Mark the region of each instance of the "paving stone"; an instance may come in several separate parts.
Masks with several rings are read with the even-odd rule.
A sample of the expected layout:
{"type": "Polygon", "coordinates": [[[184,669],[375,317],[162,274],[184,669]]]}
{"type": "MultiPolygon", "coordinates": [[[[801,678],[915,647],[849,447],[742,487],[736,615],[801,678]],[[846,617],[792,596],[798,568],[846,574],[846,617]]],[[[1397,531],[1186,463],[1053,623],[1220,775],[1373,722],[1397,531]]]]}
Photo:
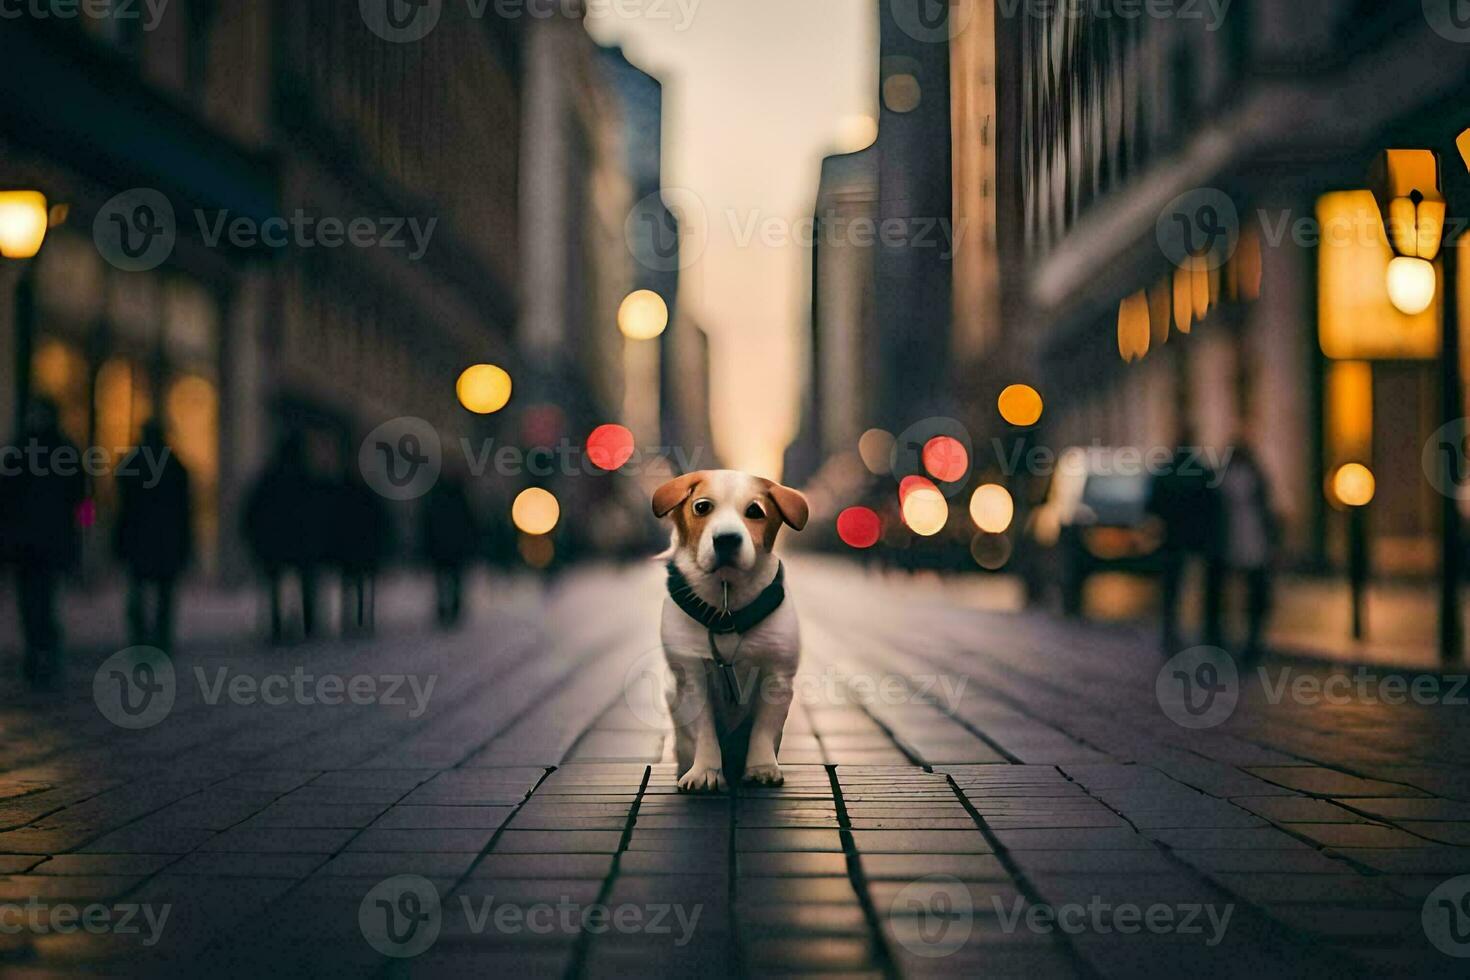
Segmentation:
{"type": "Polygon", "coordinates": [[[1001,846],[1008,850],[1102,849],[1132,849],[1151,850],[1156,846],[1146,837],[1131,830],[1106,828],[1102,829],[1076,829],[998,830],[993,833],[1001,846]]]}
{"type": "Polygon", "coordinates": [[[751,877],[777,877],[781,876],[818,877],[841,876],[847,874],[847,857],[839,853],[766,851],[751,851],[738,854],[736,865],[739,875],[751,877]]]}
{"type": "Polygon", "coordinates": [[[1374,824],[1312,823],[1294,823],[1288,826],[1291,832],[1308,838],[1320,844],[1336,847],[1414,847],[1424,843],[1423,839],[1397,829],[1374,824]]]}
{"type": "Polygon", "coordinates": [[[813,829],[751,829],[741,828],[736,831],[735,845],[738,852],[753,851],[818,851],[839,852],[843,849],[837,830],[813,829]]]}
{"type": "Polygon", "coordinates": [[[415,874],[430,878],[441,877],[454,878],[466,873],[479,855],[474,853],[389,853],[345,852],[333,857],[317,872],[317,876],[342,877],[373,877],[377,880],[398,874],[415,874]]]}
{"type": "Polygon", "coordinates": [[[1364,778],[1324,768],[1303,766],[1299,767],[1264,767],[1251,769],[1250,772],[1270,782],[1318,797],[1409,797],[1426,795],[1412,786],[1364,778]]]}
{"type": "Polygon", "coordinates": [[[360,832],[346,846],[347,851],[361,851],[385,853],[396,852],[477,852],[483,850],[495,834],[495,830],[483,829],[443,828],[406,830],[369,828],[360,832]]]}
{"type": "MultiPolygon", "coordinates": [[[[1296,822],[1329,823],[1357,823],[1366,821],[1364,817],[1328,800],[1304,797],[1278,797],[1237,797],[1231,801],[1236,805],[1277,823],[1296,822]]],[[[1410,803],[1420,801],[1404,799],[1398,802],[1410,803]]]]}
{"type": "Polygon", "coordinates": [[[34,867],[31,873],[54,875],[110,875],[131,876],[150,875],[179,860],[179,855],[125,854],[69,854],[50,857],[34,867]]]}
{"type": "Polygon", "coordinates": [[[623,836],[620,832],[606,831],[540,831],[508,829],[503,832],[496,845],[496,851],[500,853],[615,853],[618,849],[623,836]]]}
{"type": "MultiPolygon", "coordinates": [[[[492,853],[484,856],[475,867],[473,874],[477,877],[532,878],[539,877],[568,879],[580,878],[604,880],[612,868],[612,854],[588,854],[492,853]]],[[[624,855],[622,860],[626,862],[633,855],[624,855]]]]}

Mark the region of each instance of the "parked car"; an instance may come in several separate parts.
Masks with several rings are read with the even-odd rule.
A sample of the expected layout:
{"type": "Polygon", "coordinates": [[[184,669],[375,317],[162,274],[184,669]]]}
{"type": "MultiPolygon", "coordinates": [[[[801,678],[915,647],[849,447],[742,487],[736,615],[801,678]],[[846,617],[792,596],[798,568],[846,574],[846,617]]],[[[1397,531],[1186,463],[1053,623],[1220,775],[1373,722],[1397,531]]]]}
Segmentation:
{"type": "Polygon", "coordinates": [[[1122,463],[1117,449],[1073,447],[1060,453],[1044,502],[1034,509],[1026,528],[1027,541],[1034,553],[1028,563],[1031,595],[1045,595],[1050,584],[1057,589],[1063,611],[1073,615],[1081,613],[1087,578],[1098,572],[1110,571],[1152,575],[1160,571],[1159,550],[1162,543],[1162,525],[1147,512],[1152,477],[1139,465],[1122,463]]]}

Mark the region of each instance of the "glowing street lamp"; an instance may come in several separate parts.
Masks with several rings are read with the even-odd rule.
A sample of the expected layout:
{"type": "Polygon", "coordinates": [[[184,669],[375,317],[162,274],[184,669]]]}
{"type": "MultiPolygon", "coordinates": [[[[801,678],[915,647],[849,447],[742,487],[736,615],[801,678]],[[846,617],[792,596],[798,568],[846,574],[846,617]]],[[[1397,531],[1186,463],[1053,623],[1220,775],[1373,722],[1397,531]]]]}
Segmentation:
{"type": "Polygon", "coordinates": [[[11,259],[31,259],[38,253],[44,241],[50,221],[50,210],[45,195],[36,190],[0,190],[0,256],[11,259]]]}
{"type": "Polygon", "coordinates": [[[1365,594],[1370,572],[1366,511],[1375,494],[1376,480],[1370,469],[1361,463],[1349,462],[1338,468],[1332,477],[1331,494],[1338,502],[1347,507],[1349,512],[1348,541],[1348,570],[1351,593],[1352,635],[1355,640],[1361,640],[1365,632],[1365,594]]]}
{"type": "Polygon", "coordinates": [[[620,305],[617,316],[618,327],[625,336],[634,340],[646,340],[656,338],[664,332],[669,322],[669,311],[666,303],[660,295],[652,290],[640,289],[629,294],[620,305]]]}
{"type": "Polygon", "coordinates": [[[1387,267],[1386,284],[1390,302],[1402,313],[1412,316],[1423,312],[1433,303],[1437,289],[1437,275],[1434,264],[1443,244],[1447,204],[1441,189],[1439,159],[1433,151],[1424,149],[1385,150],[1376,163],[1372,184],[1394,256],[1387,267]]]}

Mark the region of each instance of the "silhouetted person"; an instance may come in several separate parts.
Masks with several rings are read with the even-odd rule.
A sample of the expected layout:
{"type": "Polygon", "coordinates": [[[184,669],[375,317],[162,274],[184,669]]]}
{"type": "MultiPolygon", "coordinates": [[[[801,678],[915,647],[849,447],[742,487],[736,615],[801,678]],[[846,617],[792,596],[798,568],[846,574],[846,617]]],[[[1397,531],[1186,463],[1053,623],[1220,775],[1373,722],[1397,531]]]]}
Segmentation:
{"type": "Polygon", "coordinates": [[[380,566],[388,551],[388,516],[380,497],[361,480],[349,474],[333,485],[329,492],[331,531],[329,557],[338,568],[341,581],[343,610],[342,625],[344,632],[350,628],[370,632],[374,626],[375,580],[380,566]]]}
{"type": "Polygon", "coordinates": [[[1243,577],[1246,585],[1247,632],[1242,654],[1245,661],[1257,659],[1262,651],[1262,640],[1272,598],[1271,572],[1278,530],[1272,507],[1269,480],[1250,446],[1242,438],[1237,443],[1222,476],[1220,487],[1224,525],[1223,561],[1230,574],[1243,577]]]}
{"type": "Polygon", "coordinates": [[[154,419],[144,426],[139,447],[125,457],[116,474],[119,504],[115,551],[129,572],[128,618],[131,643],[171,651],[174,637],[174,597],[177,580],[189,562],[193,551],[192,506],[188,473],[167,444],[162,425],[154,419]]]}
{"type": "Polygon", "coordinates": [[[285,639],[285,585],[288,574],[295,572],[300,584],[302,632],[310,638],[315,632],[317,570],[323,555],[328,521],[321,487],[308,468],[301,434],[293,431],[284,440],[247,497],[244,512],[244,536],[269,584],[272,642],[279,643],[285,639]]]}
{"type": "Polygon", "coordinates": [[[1190,431],[1183,430],[1174,457],[1166,471],[1153,477],[1147,510],[1159,518],[1163,525],[1161,588],[1162,647],[1167,656],[1179,652],[1181,646],[1178,625],[1182,581],[1191,558],[1203,559],[1204,579],[1202,600],[1203,642],[1208,645],[1218,644],[1220,632],[1221,569],[1219,559],[1221,536],[1219,497],[1215,489],[1216,473],[1204,460],[1190,431]]]}
{"type": "Polygon", "coordinates": [[[453,475],[444,474],[424,499],[421,534],[423,552],[435,575],[438,623],[444,628],[452,627],[458,620],[462,610],[463,575],[465,568],[477,556],[480,540],[480,529],[463,482],[453,475]]]}
{"type": "Polygon", "coordinates": [[[76,563],[80,548],[76,514],[86,491],[78,449],[60,431],[56,406],[47,399],[34,399],[28,407],[19,444],[5,449],[0,487],[0,552],[16,564],[17,588],[23,635],[25,678],[34,683],[54,682],[61,670],[62,634],[55,601],[62,576],[76,563]]]}

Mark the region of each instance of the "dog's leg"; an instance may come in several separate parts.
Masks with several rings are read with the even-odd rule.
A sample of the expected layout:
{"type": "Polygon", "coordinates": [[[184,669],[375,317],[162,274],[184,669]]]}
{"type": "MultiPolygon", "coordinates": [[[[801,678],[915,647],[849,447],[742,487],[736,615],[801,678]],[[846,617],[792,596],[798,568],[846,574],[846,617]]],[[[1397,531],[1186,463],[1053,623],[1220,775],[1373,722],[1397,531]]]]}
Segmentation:
{"type": "Polygon", "coordinates": [[[744,781],[770,785],[781,785],[785,778],[777,762],[777,752],[793,696],[792,677],[790,671],[774,670],[762,679],[759,696],[754,712],[754,719],[743,777],[744,781]]]}
{"type": "Polygon", "coordinates": [[[709,696],[709,679],[703,660],[671,664],[677,686],[677,705],[672,712],[674,723],[679,730],[676,745],[692,737],[694,747],[692,763],[676,782],[680,791],[691,792],[723,790],[726,784],[722,769],[722,755],[716,731],[714,712],[709,696]]]}

